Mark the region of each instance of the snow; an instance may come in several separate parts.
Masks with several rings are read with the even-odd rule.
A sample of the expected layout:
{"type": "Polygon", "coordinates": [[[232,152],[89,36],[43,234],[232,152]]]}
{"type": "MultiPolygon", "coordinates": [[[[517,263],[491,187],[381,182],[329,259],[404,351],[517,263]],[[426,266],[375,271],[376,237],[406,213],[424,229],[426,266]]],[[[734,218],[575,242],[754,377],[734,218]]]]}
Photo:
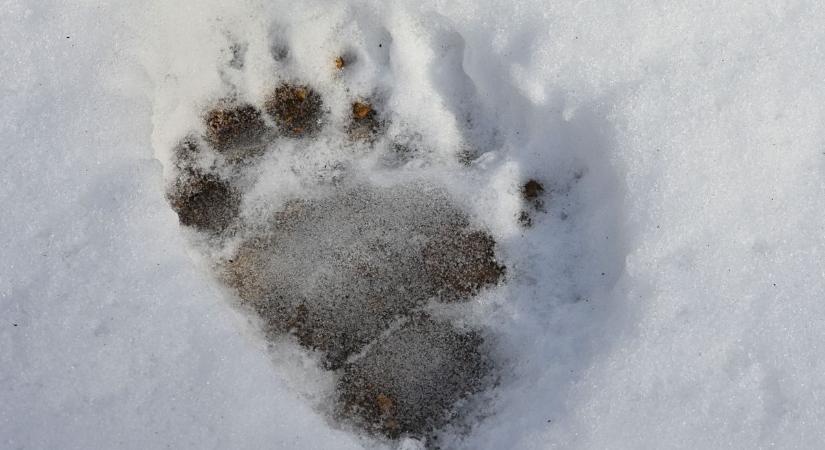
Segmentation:
{"type": "Polygon", "coordinates": [[[466,310],[444,311],[489,329],[495,340],[502,382],[481,401],[469,432],[445,430],[446,448],[816,448],[825,442],[825,233],[825,102],[824,7],[815,2],[600,2],[558,1],[288,2],[284,1],[72,2],[7,0],[1,14],[0,205],[0,255],[0,448],[418,448],[416,441],[381,442],[340,426],[323,414],[332,381],[313,356],[285,343],[268,347],[244,314],[235,310],[190,233],[180,228],[164,197],[171,147],[200,123],[202,109],[235,87],[241,97],[256,103],[276,79],[300,78],[317,86],[331,109],[332,122],[345,118],[348,95],[386,94],[395,131],[420,138],[424,159],[398,170],[381,168],[374,159],[343,155],[334,130],[319,138],[310,157],[264,160],[256,199],[303,188],[303,174],[332,160],[343,160],[373,182],[423,177],[446,186],[496,238],[508,268],[507,284],[484,292],[466,310]],[[519,185],[534,176],[548,187],[547,212],[535,214],[532,229],[518,227],[519,185]],[[358,56],[345,84],[329,75],[331,61],[342,50],[358,56]],[[245,70],[227,70],[231,43],[246,43],[245,70]],[[454,154],[466,149],[482,155],[469,169],[456,162],[454,154]],[[289,63],[270,58],[272,45],[289,47],[289,63]]]}

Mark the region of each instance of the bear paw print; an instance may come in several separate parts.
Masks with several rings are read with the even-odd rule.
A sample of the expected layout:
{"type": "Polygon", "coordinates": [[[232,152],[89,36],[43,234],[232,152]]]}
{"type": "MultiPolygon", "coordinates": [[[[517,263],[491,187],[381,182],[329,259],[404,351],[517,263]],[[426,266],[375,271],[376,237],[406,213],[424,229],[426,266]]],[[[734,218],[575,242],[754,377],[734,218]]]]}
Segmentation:
{"type": "MultiPolygon", "coordinates": [[[[490,387],[495,365],[483,330],[459,325],[426,309],[434,303],[457,305],[470,300],[482,290],[504,282],[505,268],[497,255],[495,238],[475,222],[443,186],[424,178],[399,177],[394,181],[377,183],[359,174],[360,161],[379,151],[397,158],[409,158],[410,144],[388,134],[389,115],[381,111],[381,96],[351,97],[342,106],[340,97],[328,100],[307,82],[276,81],[268,94],[248,102],[233,94],[216,102],[203,114],[200,129],[190,131],[173,152],[173,176],[166,192],[180,223],[219,251],[214,251],[215,273],[236,295],[242,305],[258,317],[266,337],[292,335],[302,346],[320,354],[324,368],[334,372],[337,379],[333,415],[345,422],[393,439],[405,436],[425,438],[456,419],[455,406],[463,399],[490,387]],[[336,129],[335,140],[323,143],[347,156],[320,164],[338,174],[330,184],[305,176],[298,194],[294,189],[269,202],[260,187],[274,163],[292,160],[291,171],[306,173],[319,168],[298,163],[318,148],[317,140],[326,128],[336,129]],[[332,106],[346,112],[335,119],[332,106]]],[[[330,63],[330,78],[339,73],[357,63],[339,57],[330,63]]],[[[525,196],[535,201],[542,189],[530,185],[525,196]]],[[[397,170],[397,166],[384,166],[382,170],[397,170]]],[[[244,66],[235,62],[233,71],[244,66]]]]}

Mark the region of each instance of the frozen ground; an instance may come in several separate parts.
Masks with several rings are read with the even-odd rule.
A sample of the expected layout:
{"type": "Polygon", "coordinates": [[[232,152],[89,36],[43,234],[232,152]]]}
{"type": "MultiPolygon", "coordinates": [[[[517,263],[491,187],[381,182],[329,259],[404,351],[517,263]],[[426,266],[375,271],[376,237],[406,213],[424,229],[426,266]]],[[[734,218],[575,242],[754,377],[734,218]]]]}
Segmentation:
{"type": "MultiPolygon", "coordinates": [[[[288,45],[301,60],[294,72],[334,94],[336,87],[322,76],[335,52],[354,49],[362,66],[352,80],[365,91],[376,86],[391,94],[391,110],[432,149],[430,165],[413,169],[446,183],[496,236],[511,279],[474,301],[469,319],[495,331],[504,374],[468,433],[447,433],[448,448],[819,448],[825,440],[825,232],[825,30],[825,8],[817,2],[408,2],[214,2],[7,1],[0,11],[0,143],[0,255],[0,448],[368,448],[388,446],[336,427],[318,411],[330,381],[304,353],[287,345],[268,350],[244,317],[226,302],[227,291],[211,278],[164,199],[166,150],[197,121],[197,112],[231,82],[254,97],[280,68],[265,57],[271,44],[288,45]],[[519,181],[538,176],[554,189],[546,211],[528,231],[517,227],[519,181]],[[232,41],[246,41],[251,63],[243,74],[218,70],[232,41]],[[456,167],[449,155],[467,147],[485,154],[468,172],[456,167]]],[[[273,173],[272,189],[283,180],[273,173]]]]}

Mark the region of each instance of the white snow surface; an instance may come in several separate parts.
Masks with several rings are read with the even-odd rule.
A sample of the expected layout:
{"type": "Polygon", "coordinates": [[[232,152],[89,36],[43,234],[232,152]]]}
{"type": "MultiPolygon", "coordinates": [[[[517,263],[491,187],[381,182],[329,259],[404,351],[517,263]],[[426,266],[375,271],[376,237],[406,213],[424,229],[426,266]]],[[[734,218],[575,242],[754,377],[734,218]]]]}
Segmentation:
{"type": "MultiPolygon", "coordinates": [[[[415,131],[430,151],[426,162],[401,169],[403,176],[429,178],[447,186],[495,237],[508,271],[508,283],[482,293],[462,314],[494,335],[502,382],[480,401],[469,430],[445,430],[446,449],[628,448],[822,448],[825,437],[825,9],[820,1],[435,1],[108,1],[4,0],[0,12],[0,205],[0,441],[0,448],[274,448],[278,449],[417,448],[415,441],[381,442],[335,424],[323,414],[331,382],[312,355],[286,344],[267,347],[243,313],[232,308],[228,291],[210,276],[202,257],[164,199],[169,149],[199,123],[203,108],[234,86],[241,97],[254,102],[278,79],[299,78],[319,87],[334,119],[346,115],[345,91],[330,73],[331,59],[344,50],[359,56],[346,81],[354,94],[386,93],[394,127],[415,131]],[[529,230],[518,227],[519,185],[534,176],[548,187],[547,209],[529,230]],[[223,71],[231,43],[247,44],[247,63],[242,71],[223,71]],[[469,147],[482,155],[469,169],[456,163],[452,155],[469,147]],[[288,67],[270,57],[273,44],[291,49],[288,67]]],[[[273,161],[265,165],[259,199],[298,187],[292,172],[273,161]]],[[[332,130],[318,140],[318,155],[340,153],[332,130]]],[[[363,161],[360,170],[377,182],[393,176],[363,161]]]]}

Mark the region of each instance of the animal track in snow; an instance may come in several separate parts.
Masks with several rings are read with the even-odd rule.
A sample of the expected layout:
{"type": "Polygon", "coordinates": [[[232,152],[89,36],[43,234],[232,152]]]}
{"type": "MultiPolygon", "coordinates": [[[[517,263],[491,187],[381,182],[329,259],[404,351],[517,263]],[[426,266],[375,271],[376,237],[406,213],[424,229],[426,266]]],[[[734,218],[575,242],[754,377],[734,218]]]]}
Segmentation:
{"type": "MultiPolygon", "coordinates": [[[[327,98],[308,82],[290,79],[273,81],[271,90],[257,99],[244,99],[232,92],[204,111],[200,129],[188,131],[173,152],[173,175],[166,194],[181,223],[211,247],[216,276],[234,291],[243,306],[258,316],[266,337],[292,335],[301,345],[320,354],[324,368],[335,372],[337,378],[334,411],[336,418],[390,438],[405,436],[426,437],[454,420],[456,403],[491,386],[496,374],[485,330],[457,324],[428,310],[432,303],[458,305],[503,282],[506,270],[496,251],[495,240],[444,187],[425,177],[418,179],[401,173],[401,167],[419,155],[415,134],[387,133],[391,119],[381,94],[346,98],[327,98]],[[286,172],[271,173],[273,166],[301,173],[302,187],[280,195],[281,201],[268,201],[266,190],[271,180],[286,172]],[[400,171],[396,181],[377,183],[360,173],[372,163],[385,172],[400,171]],[[344,120],[336,119],[331,109],[349,111],[344,120]],[[325,150],[345,157],[311,155],[325,150]],[[332,128],[325,141],[319,135],[332,128]]],[[[330,61],[330,76],[347,82],[343,73],[359,62],[347,54],[330,61]]],[[[243,70],[243,46],[238,45],[226,70],[243,70]]],[[[283,60],[296,57],[281,45],[272,58],[283,60]]],[[[538,206],[541,190],[533,189],[527,197],[538,206]]],[[[456,160],[469,161],[468,152],[456,152],[456,160]]]]}

